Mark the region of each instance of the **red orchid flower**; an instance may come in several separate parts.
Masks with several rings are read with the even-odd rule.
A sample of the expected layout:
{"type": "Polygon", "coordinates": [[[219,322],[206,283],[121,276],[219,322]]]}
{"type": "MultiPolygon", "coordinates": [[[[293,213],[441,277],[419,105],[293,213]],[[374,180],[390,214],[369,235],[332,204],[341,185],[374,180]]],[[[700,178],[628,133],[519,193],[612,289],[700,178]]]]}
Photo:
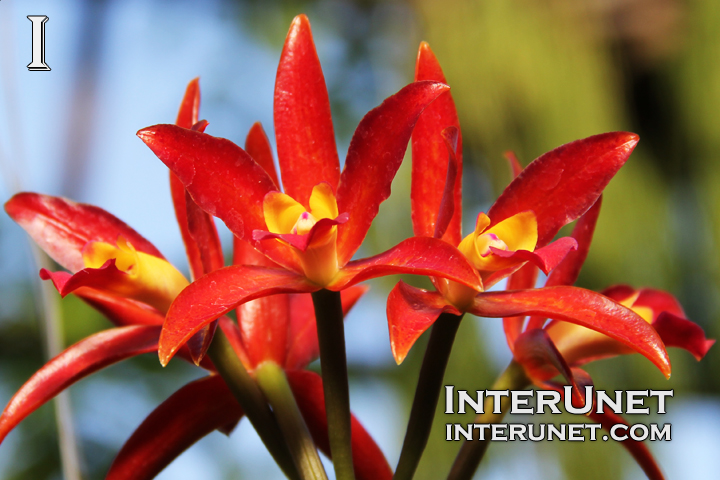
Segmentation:
{"type": "Polygon", "coordinates": [[[293,21],[283,49],[276,79],[274,117],[279,161],[285,193],[279,192],[277,180],[259,165],[260,160],[227,140],[172,125],[158,125],[140,130],[137,134],[180,179],[194,201],[205,211],[220,218],[236,236],[249,242],[277,265],[270,266],[236,265],[217,270],[197,280],[179,295],[169,311],[160,341],[160,360],[165,365],[183,344],[216,318],[247,301],[276,293],[312,292],[324,289],[339,291],[363,280],[393,273],[414,273],[446,277],[469,288],[479,288],[480,281],[477,273],[451,245],[433,238],[412,237],[384,253],[362,260],[350,261],[364,238],[380,205],[389,195],[392,180],[399,167],[413,127],[422,110],[449,87],[441,83],[429,81],[412,83],[387,99],[362,119],[351,141],[344,169],[340,172],[327,91],[307,18],[302,14],[293,21]]]}
{"type": "MultiPolygon", "coordinates": [[[[73,273],[41,271],[41,277],[52,280],[62,296],[73,293],[106,315],[118,327],[92,335],[68,348],[37,371],[12,398],[0,417],[0,443],[14,427],[32,412],[77,381],[109,365],[136,355],[157,351],[164,312],[179,290],[189,283],[153,245],[120,220],[102,209],[60,198],[31,193],[20,193],[6,203],[6,210],[54,260],[73,273]]],[[[322,381],[316,373],[300,370],[317,357],[317,338],[312,303],[308,295],[280,295],[246,304],[238,314],[240,327],[226,317],[221,318],[220,325],[243,363],[251,372],[261,361],[276,361],[286,369],[296,400],[317,445],[329,455],[328,434],[324,405],[322,381]]],[[[220,376],[211,374],[180,389],[154,411],[130,438],[113,464],[107,479],[151,479],[188,447],[216,428],[229,435],[244,413],[220,376]]],[[[172,173],[171,188],[178,221],[194,278],[223,266],[222,251],[212,218],[196,206],[172,173]]],[[[356,462],[356,476],[365,479],[390,478],[392,473],[381,451],[357,420],[352,417],[353,451],[364,460],[356,462]]],[[[197,79],[189,84],[178,117],[178,125],[196,125],[199,103],[199,88],[197,79]]],[[[211,334],[199,339],[195,353],[184,347],[179,354],[214,373],[214,365],[203,357],[211,334]]],[[[256,264],[258,254],[238,241],[235,246],[234,260],[256,264]]],[[[343,293],[343,311],[347,311],[365,290],[354,286],[343,293]]],[[[260,159],[263,152],[257,147],[258,129],[254,127],[249,134],[247,148],[256,151],[260,159]]]]}
{"type": "MultiPolygon", "coordinates": [[[[522,316],[504,319],[506,337],[515,359],[523,368],[528,378],[539,387],[556,390],[564,395],[563,385],[550,379],[561,374],[573,388],[574,400],[584,405],[584,386],[593,384],[590,376],[578,367],[591,361],[623,354],[635,353],[633,349],[601,333],[567,322],[550,321],[540,316],[529,317],[522,316]]],[[[677,300],[669,293],[651,288],[635,289],[626,285],[618,285],[604,290],[602,294],[635,312],[655,330],[666,346],[680,347],[688,351],[698,360],[702,359],[715,341],[706,338],[702,328],[686,318],[682,308],[677,300]]],[[[577,240],[579,248],[567,256],[548,277],[545,286],[551,288],[575,283],[588,252],[603,199],[599,198],[595,205],[578,220],[572,235],[577,240]]],[[[663,475],[652,455],[642,442],[632,441],[622,442],[651,479],[662,479],[663,475]]],[[[608,430],[613,425],[627,422],[619,415],[611,411],[599,414],[593,410],[588,415],[608,430]]],[[[532,273],[524,272],[516,282],[523,282],[533,277],[532,273]]]]}
{"type": "MultiPolygon", "coordinates": [[[[598,135],[564,145],[539,157],[515,178],[488,211],[479,215],[475,231],[461,240],[461,181],[461,139],[455,106],[450,93],[445,93],[424,111],[413,134],[412,206],[415,234],[422,237],[433,236],[457,246],[478,271],[487,287],[512,274],[507,291],[491,292],[471,289],[450,280],[431,278],[438,291],[431,292],[399,282],[388,298],[388,318],[392,351],[399,364],[419,336],[444,312],[458,315],[467,312],[484,317],[506,317],[524,314],[534,314],[580,325],[604,333],[649,358],[667,376],[670,371],[669,359],[660,337],[643,319],[631,310],[595,292],[568,286],[534,290],[533,283],[519,284],[517,280],[524,277],[525,272],[541,269],[548,274],[577,244],[573,238],[564,238],[551,242],[561,227],[578,218],[593,205],[611,178],[626,161],[639,139],[636,135],[622,132],[598,135]]],[[[420,45],[416,69],[416,81],[445,81],[440,65],[427,44],[420,45]]]]}

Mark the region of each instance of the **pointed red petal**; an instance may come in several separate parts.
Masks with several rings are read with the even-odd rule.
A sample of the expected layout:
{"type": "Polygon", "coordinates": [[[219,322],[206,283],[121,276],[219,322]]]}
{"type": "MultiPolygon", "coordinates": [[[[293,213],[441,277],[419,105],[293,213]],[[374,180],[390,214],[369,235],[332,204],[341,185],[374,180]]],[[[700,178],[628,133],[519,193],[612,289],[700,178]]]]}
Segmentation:
{"type": "MultiPolygon", "coordinates": [[[[288,343],[284,369],[289,370],[295,370],[304,368],[310,363],[319,357],[319,348],[314,307],[311,296],[306,294],[288,294],[290,302],[290,321],[288,335],[288,343]]],[[[359,286],[353,286],[341,291],[341,299],[344,318],[346,318],[349,311],[369,287],[363,285],[359,286]]]]}
{"type": "Polygon", "coordinates": [[[223,220],[231,231],[241,238],[250,239],[254,229],[266,229],[262,207],[265,194],[276,188],[267,173],[242,149],[228,140],[171,125],[156,125],[140,130],[137,134],[159,158],[176,174],[197,204],[208,213],[223,220]]]}
{"type": "Polygon", "coordinates": [[[192,237],[188,228],[187,207],[186,208],[187,193],[184,186],[178,177],[171,171],[169,172],[171,196],[177,221],[189,263],[191,276],[193,280],[202,276],[203,272],[202,258],[198,246],[192,237]]]}
{"type": "Polygon", "coordinates": [[[502,317],[522,315],[539,315],[580,325],[602,333],[617,340],[645,356],[657,366],[667,378],[670,374],[670,361],[662,341],[659,336],[649,324],[632,311],[595,292],[575,287],[558,286],[538,289],[500,292],[487,292],[479,294],[476,298],[471,313],[485,317],[502,317]]]}
{"type": "MultiPolygon", "coordinates": [[[[602,201],[602,196],[600,196],[593,206],[584,214],[580,218],[573,229],[572,236],[577,241],[578,247],[575,251],[570,251],[565,257],[550,274],[545,284],[546,287],[562,285],[573,285],[577,279],[582,266],[588,254],[591,242],[594,232],[602,201]]],[[[527,329],[542,328],[547,319],[543,317],[536,317],[529,318],[527,329]]]]}
{"type": "Polygon", "coordinates": [[[684,317],[686,316],[680,304],[674,296],[667,292],[660,290],[649,288],[643,288],[638,290],[628,285],[614,285],[600,292],[616,301],[621,302],[629,299],[636,294],[637,296],[633,303],[633,307],[647,307],[653,310],[653,322],[661,312],[667,312],[679,317],[684,317]]]}
{"type": "Polygon", "coordinates": [[[628,158],[640,138],[635,134],[623,132],[614,132],[594,136],[566,144],[543,155],[527,166],[523,171],[505,190],[488,212],[492,226],[513,215],[531,209],[536,215],[538,223],[538,246],[542,247],[551,241],[562,226],[576,219],[593,205],[607,184],[628,158]]]}
{"type": "Polygon", "coordinates": [[[504,155],[510,167],[513,180],[522,173],[523,168],[517,158],[513,151],[505,151],[504,155]]]}
{"type": "Polygon", "coordinates": [[[187,192],[185,204],[187,212],[188,229],[191,236],[198,248],[203,268],[202,274],[208,273],[223,267],[224,263],[223,253],[218,234],[213,218],[199,207],[192,199],[187,192]]]}
{"type": "Polygon", "coordinates": [[[253,370],[260,363],[267,360],[272,361],[279,365],[284,365],[288,338],[288,325],[290,313],[289,295],[274,295],[260,298],[244,303],[237,308],[238,321],[242,342],[245,347],[253,370]]]}
{"type": "Polygon", "coordinates": [[[242,342],[240,330],[237,324],[227,316],[221,316],[218,321],[219,326],[227,338],[231,346],[246,369],[250,370],[252,367],[245,347],[242,342]]]}
{"type": "Polygon", "coordinates": [[[351,262],[342,268],[328,289],[337,291],[365,280],[381,276],[404,273],[440,277],[455,281],[480,291],[482,290],[482,283],[476,271],[456,248],[441,240],[429,237],[413,237],[403,241],[385,252],[375,256],[351,262]]]}
{"type": "Polygon", "coordinates": [[[534,383],[539,384],[561,374],[573,388],[573,395],[580,405],[584,405],[585,401],[584,388],[584,382],[579,385],[572,370],[544,330],[537,329],[523,333],[517,340],[515,344],[514,358],[522,365],[527,375],[534,383]]]}
{"type": "MultiPolygon", "coordinates": [[[[453,220],[459,221],[456,215],[458,209],[461,209],[461,202],[457,201],[457,187],[458,180],[457,176],[462,167],[459,163],[456,155],[459,136],[459,132],[456,127],[452,126],[442,131],[442,135],[445,141],[449,155],[449,159],[445,185],[444,190],[440,204],[433,235],[436,238],[443,238],[456,247],[460,243],[455,241],[461,235],[456,231],[457,235],[449,234],[446,238],[445,234],[453,220]]],[[[460,226],[458,222],[458,230],[460,226]]]]}
{"type": "Polygon", "coordinates": [[[243,411],[220,376],[212,375],[195,381],[184,386],[162,403],[147,417],[126,442],[113,462],[105,480],[148,480],[153,478],[184,451],[206,435],[217,429],[222,429],[229,425],[234,425],[243,416],[243,411]]]}
{"type": "Polygon", "coordinates": [[[285,192],[306,207],[313,187],[324,181],[329,183],[334,191],[337,187],[340,170],[327,90],[323,74],[313,41],[309,21],[305,15],[298,15],[294,20],[289,30],[281,56],[276,79],[274,103],[274,119],[279,163],[285,192]]]}
{"type": "Polygon", "coordinates": [[[563,237],[546,246],[531,252],[526,250],[508,251],[490,247],[491,252],[500,257],[521,261],[529,261],[536,265],[543,273],[547,274],[559,264],[571,250],[577,250],[577,242],[572,237],[563,237]]]}
{"type": "Polygon", "coordinates": [[[661,312],[652,325],[661,337],[666,346],[683,348],[690,353],[699,361],[705,356],[711,346],[715,343],[715,339],[707,339],[702,328],[690,320],[674,315],[668,312],[661,312]]]}
{"type": "MultiPolygon", "coordinates": [[[[300,370],[287,372],[289,382],[299,408],[301,411],[310,432],[317,446],[329,457],[331,456],[328,435],[328,428],[326,416],[323,386],[321,377],[314,372],[300,370]]],[[[351,421],[353,464],[357,480],[390,480],[393,475],[392,471],[382,452],[370,435],[353,415],[351,421]]]]}
{"type": "Polygon", "coordinates": [[[309,292],[315,291],[319,288],[309,284],[305,278],[286,270],[252,266],[230,266],[210,273],[192,283],[179,294],[168,311],[159,344],[159,356],[162,364],[166,365],[180,347],[194,334],[212,321],[243,303],[261,297],[282,293],[309,292]]]}
{"type": "Polygon", "coordinates": [[[279,185],[278,177],[273,160],[272,150],[266,134],[260,122],[256,122],[252,126],[246,138],[245,145],[245,150],[266,172],[275,184],[276,190],[279,185]]]}
{"type": "Polygon", "coordinates": [[[338,259],[341,266],[346,264],[361,244],[382,202],[388,198],[392,181],[401,163],[415,123],[425,107],[449,88],[444,84],[426,81],[409,84],[394,95],[389,97],[378,107],[370,111],[359,124],[350,143],[345,165],[337,191],[338,211],[350,214],[349,222],[338,229],[338,259]]]}
{"type": "Polygon", "coordinates": [[[127,358],[156,350],[160,331],[160,326],[129,326],[102,331],[84,339],[65,350],[47,363],[30,378],[12,398],[0,417],[0,442],[21,421],[27,416],[67,387],[86,376],[107,366],[127,358]]]}
{"type": "Polygon", "coordinates": [[[120,297],[90,288],[83,287],[76,290],[73,293],[104,315],[117,326],[142,325],[152,325],[161,326],[164,321],[164,315],[157,310],[146,304],[129,299],[120,297]]]}
{"type": "Polygon", "coordinates": [[[400,281],[389,294],[387,305],[387,312],[391,349],[397,364],[402,363],[413,345],[417,340],[437,319],[442,313],[447,312],[457,315],[462,314],[456,308],[448,304],[446,300],[438,293],[416,288],[406,284],[400,281]]]}
{"type": "MultiPolygon", "coordinates": [[[[644,443],[629,438],[620,443],[625,447],[645,473],[649,480],[664,480],[665,478],[660,468],[652,454],[644,443]]],[[[610,431],[613,425],[622,424],[629,425],[627,421],[621,416],[608,409],[603,413],[596,413],[594,408],[588,415],[592,420],[601,424],[605,430],[610,431]]]]}
{"type": "Polygon", "coordinates": [[[547,279],[546,286],[567,285],[573,285],[577,279],[581,268],[588,254],[602,202],[602,196],[600,196],[593,206],[584,214],[582,215],[573,229],[572,236],[577,242],[578,247],[576,251],[569,252],[562,262],[556,267],[547,279]]]}
{"type": "MultiPolygon", "coordinates": [[[[534,288],[537,280],[538,270],[535,264],[527,263],[520,269],[511,275],[508,281],[506,290],[517,290],[534,288]]],[[[514,343],[521,332],[526,318],[525,316],[518,316],[516,317],[507,317],[503,319],[503,327],[507,342],[511,350],[514,351],[514,343]]]]}
{"type": "Polygon", "coordinates": [[[195,78],[189,82],[185,92],[184,97],[181,103],[176,121],[177,125],[184,128],[190,128],[198,122],[199,109],[200,105],[200,97],[199,78],[195,78]]]}
{"type": "MultiPolygon", "coordinates": [[[[449,226],[445,238],[450,244],[457,245],[461,242],[462,192],[462,140],[456,108],[450,92],[446,92],[426,108],[418,120],[412,135],[412,169],[411,202],[414,233],[418,236],[434,236],[435,224],[444,195],[443,190],[448,187],[452,193],[454,208],[449,226]],[[456,173],[452,183],[447,183],[449,168],[446,146],[441,132],[450,125],[457,128],[458,135],[456,152],[457,152],[456,173]]],[[[416,64],[415,81],[428,80],[447,83],[438,61],[427,43],[422,41],[419,49],[416,64]]]]}
{"type": "Polygon", "coordinates": [[[97,241],[115,244],[119,235],[128,240],[136,250],[159,257],[164,258],[152,244],[123,222],[109,213],[95,206],[78,203],[62,198],[27,192],[16,194],[5,205],[5,209],[9,216],[19,224],[46,253],[63,267],[73,272],[83,269],[85,265],[81,253],[84,246],[91,241],[97,241]]]}

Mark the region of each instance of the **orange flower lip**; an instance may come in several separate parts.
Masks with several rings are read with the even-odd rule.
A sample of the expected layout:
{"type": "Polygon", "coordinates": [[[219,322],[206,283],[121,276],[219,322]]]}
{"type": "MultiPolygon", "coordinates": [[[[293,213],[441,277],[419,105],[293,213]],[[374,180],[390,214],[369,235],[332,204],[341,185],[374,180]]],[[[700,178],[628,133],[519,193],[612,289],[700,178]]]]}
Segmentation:
{"type": "Polygon", "coordinates": [[[282,234],[274,233],[268,231],[258,230],[253,231],[253,240],[258,241],[269,239],[278,239],[286,243],[302,252],[306,252],[309,246],[315,238],[324,233],[329,229],[335,226],[346,223],[349,219],[349,214],[346,212],[337,216],[335,219],[325,218],[318,220],[307,233],[303,234],[293,233],[282,234]]]}

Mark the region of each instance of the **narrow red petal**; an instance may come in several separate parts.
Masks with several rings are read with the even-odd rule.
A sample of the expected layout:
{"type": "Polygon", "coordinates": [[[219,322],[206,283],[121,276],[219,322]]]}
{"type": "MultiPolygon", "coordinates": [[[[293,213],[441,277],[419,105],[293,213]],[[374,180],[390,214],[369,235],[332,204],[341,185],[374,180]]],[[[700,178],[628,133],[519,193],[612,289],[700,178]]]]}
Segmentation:
{"type": "Polygon", "coordinates": [[[715,343],[715,339],[707,339],[702,328],[693,322],[685,318],[677,316],[668,312],[661,312],[652,325],[658,333],[667,347],[677,347],[682,348],[689,352],[699,361],[705,356],[711,346],[715,343]]]}
{"type": "Polygon", "coordinates": [[[163,258],[160,252],[147,240],[126,224],[103,209],[90,205],[73,202],[63,198],[26,192],[17,194],[5,203],[5,209],[9,216],[18,223],[47,254],[63,267],[75,273],[85,267],[81,251],[89,241],[97,241],[115,244],[119,235],[127,239],[139,251],[163,258]]]}
{"type": "Polygon", "coordinates": [[[254,229],[266,229],[262,207],[265,194],[277,188],[261,166],[256,163],[245,151],[228,140],[171,125],[156,125],[140,130],[137,134],[159,158],[176,174],[197,204],[205,211],[222,219],[231,231],[241,238],[250,239],[254,229]]]}
{"type": "Polygon", "coordinates": [[[402,363],[413,345],[417,340],[437,319],[442,313],[447,312],[457,315],[462,314],[456,308],[448,304],[446,300],[438,293],[416,288],[406,284],[400,281],[389,294],[387,304],[387,314],[391,349],[395,359],[398,364],[402,363]]]}
{"type": "Polygon", "coordinates": [[[435,225],[433,237],[438,238],[443,238],[456,247],[459,243],[456,237],[460,238],[460,234],[455,235],[451,233],[445,236],[451,223],[455,220],[459,221],[456,214],[458,209],[461,209],[461,201],[457,202],[457,187],[458,180],[457,176],[462,167],[457,158],[457,147],[459,139],[459,132],[456,127],[452,126],[442,131],[442,135],[445,141],[449,156],[448,166],[445,185],[435,225]]]}
{"type": "Polygon", "coordinates": [[[191,236],[198,248],[203,268],[203,274],[216,270],[224,266],[224,259],[221,245],[218,233],[213,218],[199,207],[192,199],[187,192],[185,204],[187,212],[188,229],[191,236]]]}
{"type": "Polygon", "coordinates": [[[128,326],[99,332],[84,339],[65,350],[42,367],[28,380],[12,398],[0,417],[0,443],[20,421],[63,390],[84,377],[107,366],[127,358],[156,350],[160,331],[160,326],[128,326]]]}
{"type": "Polygon", "coordinates": [[[242,341],[240,330],[237,324],[233,320],[226,316],[221,316],[218,321],[218,325],[226,336],[231,346],[246,369],[250,370],[252,369],[252,365],[250,361],[245,347],[242,341]]]}
{"type": "Polygon", "coordinates": [[[523,315],[539,315],[580,325],[613,338],[645,356],[657,366],[667,378],[670,374],[670,361],[662,341],[657,333],[646,321],[630,310],[597,293],[575,287],[558,286],[538,289],[482,293],[477,296],[471,313],[485,317],[503,317],[523,315]]]}
{"type": "Polygon", "coordinates": [[[179,126],[185,128],[190,128],[198,122],[200,102],[200,97],[199,78],[195,78],[189,82],[179,109],[178,115],[175,123],[179,126]]]}
{"type": "Polygon", "coordinates": [[[326,288],[337,291],[365,280],[381,276],[404,273],[440,277],[455,281],[480,291],[482,290],[482,283],[476,271],[456,248],[441,240],[429,237],[413,237],[403,241],[385,252],[375,256],[351,262],[341,269],[333,283],[326,288]]]}
{"type": "Polygon", "coordinates": [[[522,172],[523,168],[520,163],[517,157],[513,151],[505,151],[504,155],[510,167],[511,173],[513,179],[520,175],[522,172]]]}
{"type": "Polygon", "coordinates": [[[543,155],[528,165],[523,171],[505,190],[488,212],[493,225],[522,211],[531,210],[535,213],[538,221],[538,246],[542,247],[551,241],[561,227],[578,218],[594,204],[607,184],[628,158],[640,138],[635,134],[623,132],[614,132],[594,136],[566,144],[543,155]]]}
{"type": "Polygon", "coordinates": [[[359,124],[350,143],[345,165],[337,191],[337,197],[339,212],[347,212],[350,216],[349,222],[338,229],[338,253],[340,266],[345,265],[359,247],[378,211],[380,203],[389,197],[392,181],[401,163],[414,126],[423,109],[442,93],[447,91],[449,87],[438,82],[424,81],[410,84],[388,98],[378,107],[370,111],[359,124]]]}
{"type": "Polygon", "coordinates": [[[152,479],[184,451],[206,435],[217,429],[223,429],[227,426],[236,424],[243,417],[243,411],[221,377],[215,374],[195,381],[184,386],[159,405],[141,424],[126,442],[113,462],[105,480],[147,480],[152,479]]]}
{"type": "Polygon", "coordinates": [[[536,385],[561,374],[573,388],[574,397],[583,405],[585,400],[584,390],[577,382],[572,370],[544,330],[536,329],[524,333],[516,340],[514,355],[515,360],[521,364],[529,377],[536,385]]]}
{"type": "MultiPolygon", "coordinates": [[[[286,372],[297,403],[315,443],[327,456],[331,458],[322,379],[314,372],[299,370],[286,372]]],[[[357,480],[390,480],[393,475],[391,468],[380,449],[370,435],[353,415],[351,419],[352,448],[354,469],[357,480]]]]}
{"type": "Polygon", "coordinates": [[[329,183],[334,191],[337,187],[340,170],[330,108],[330,104],[324,77],[315,48],[309,22],[305,15],[298,15],[294,20],[289,30],[281,56],[276,79],[274,103],[274,119],[279,163],[285,192],[306,207],[313,187],[324,181],[329,183]]]}
{"type": "Polygon", "coordinates": [[[315,291],[317,287],[310,285],[305,278],[287,270],[253,266],[230,266],[210,273],[192,283],[179,294],[168,311],[159,344],[159,356],[162,364],[166,365],[180,347],[194,334],[212,321],[243,303],[261,297],[283,293],[308,292],[315,291]]]}
{"type": "Polygon", "coordinates": [[[279,185],[278,177],[273,160],[272,150],[266,134],[260,122],[254,123],[249,131],[245,141],[245,150],[266,172],[272,180],[277,188],[279,185]]]}
{"type": "Polygon", "coordinates": [[[653,310],[653,322],[661,312],[667,312],[679,317],[686,317],[681,305],[673,295],[667,292],[661,290],[649,288],[636,289],[628,285],[614,285],[600,292],[616,301],[620,302],[628,299],[637,294],[637,296],[632,306],[647,307],[653,310]]]}
{"type": "MultiPolygon", "coordinates": [[[[534,288],[537,280],[538,270],[534,264],[526,263],[523,267],[509,277],[506,290],[517,290],[534,288]]],[[[507,317],[503,319],[503,327],[508,345],[513,352],[514,350],[514,343],[521,332],[526,318],[525,316],[517,316],[515,317],[507,317]]]]}
{"type": "Polygon", "coordinates": [[[100,291],[95,289],[82,287],[76,290],[73,293],[104,315],[117,326],[142,325],[150,325],[161,326],[164,321],[164,315],[157,310],[146,304],[130,299],[120,297],[100,291]]]}
{"type": "Polygon", "coordinates": [[[245,347],[253,369],[263,361],[270,360],[279,365],[284,365],[288,338],[288,326],[291,309],[288,295],[275,295],[260,298],[244,303],[237,308],[238,322],[241,334],[242,342],[245,347]]]}
{"type": "Polygon", "coordinates": [[[578,248],[574,251],[569,252],[560,264],[555,268],[546,281],[546,286],[567,285],[573,285],[577,279],[582,266],[588,254],[602,203],[602,196],[600,196],[593,206],[584,214],[580,217],[575,226],[571,235],[577,242],[578,248]]]}
{"type": "Polygon", "coordinates": [[[522,261],[529,261],[536,265],[543,273],[547,274],[559,264],[571,250],[577,250],[577,242],[572,237],[563,237],[546,246],[532,252],[524,250],[512,251],[501,250],[490,246],[490,250],[496,255],[500,257],[522,261]]]}
{"type": "MultiPolygon", "coordinates": [[[[290,323],[287,337],[288,343],[284,369],[289,370],[295,370],[304,368],[310,363],[319,357],[319,348],[314,307],[311,296],[307,294],[288,294],[290,305],[290,323]]],[[[341,299],[344,317],[359,299],[370,287],[364,286],[353,286],[341,291],[341,299]]]]}
{"type": "Polygon", "coordinates": [[[171,171],[169,172],[171,196],[177,221],[189,263],[191,276],[193,280],[202,276],[203,272],[201,253],[188,228],[187,207],[186,208],[187,193],[184,186],[178,177],[171,171]]]}
{"type": "MultiPolygon", "coordinates": [[[[446,146],[441,132],[450,125],[458,129],[457,145],[457,171],[453,182],[449,186],[452,192],[454,207],[449,227],[444,238],[455,246],[461,242],[462,192],[462,138],[456,109],[451,93],[447,92],[438,97],[434,102],[425,109],[418,120],[412,135],[412,169],[411,202],[414,233],[418,236],[434,236],[435,224],[442,201],[449,166],[446,146]]],[[[416,64],[415,81],[423,81],[427,80],[447,83],[439,63],[427,42],[422,42],[419,49],[416,64]]]]}

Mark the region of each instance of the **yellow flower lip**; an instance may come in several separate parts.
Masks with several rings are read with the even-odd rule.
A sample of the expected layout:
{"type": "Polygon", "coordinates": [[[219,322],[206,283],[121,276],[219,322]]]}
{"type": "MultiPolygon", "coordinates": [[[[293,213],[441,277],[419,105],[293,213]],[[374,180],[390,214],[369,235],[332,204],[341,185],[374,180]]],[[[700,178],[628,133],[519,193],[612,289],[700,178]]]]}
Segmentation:
{"type": "Polygon", "coordinates": [[[477,221],[475,231],[464,238],[458,248],[478,271],[484,272],[496,271],[517,264],[517,260],[496,255],[496,251],[515,252],[521,250],[534,251],[538,237],[537,219],[533,211],[524,211],[507,218],[489,228],[491,221],[485,213],[479,213],[477,221]]]}
{"type": "Polygon", "coordinates": [[[268,231],[255,230],[252,235],[255,241],[274,240],[289,246],[297,257],[305,275],[309,280],[322,286],[328,285],[339,271],[336,246],[337,226],[346,222],[349,218],[348,213],[338,214],[337,202],[332,187],[324,181],[314,187],[310,196],[308,209],[288,195],[277,191],[270,192],[264,197],[263,210],[268,231]]]}
{"type": "Polygon", "coordinates": [[[82,250],[83,259],[86,268],[99,269],[106,265],[109,261],[114,260],[114,265],[118,272],[117,280],[112,282],[111,289],[113,293],[149,304],[161,311],[166,311],[175,298],[189,283],[185,278],[172,264],[161,258],[136,250],[134,246],[122,236],[118,236],[116,245],[98,241],[88,242],[82,250]]]}

